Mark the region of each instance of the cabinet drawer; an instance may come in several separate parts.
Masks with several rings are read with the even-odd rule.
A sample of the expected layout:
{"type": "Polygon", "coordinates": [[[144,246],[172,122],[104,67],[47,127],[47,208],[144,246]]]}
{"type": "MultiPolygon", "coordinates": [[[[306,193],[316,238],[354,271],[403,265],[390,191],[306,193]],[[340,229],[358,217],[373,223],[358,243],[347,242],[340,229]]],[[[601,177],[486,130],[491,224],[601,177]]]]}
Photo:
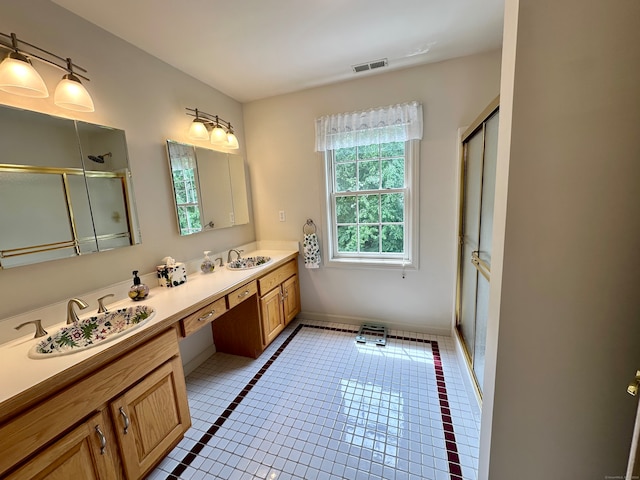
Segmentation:
{"type": "Polygon", "coordinates": [[[253,281],[228,294],[228,300],[229,310],[247,299],[253,295],[257,293],[257,285],[256,281],[253,281]]]}
{"type": "Polygon", "coordinates": [[[264,276],[258,280],[261,297],[268,292],[296,273],[297,273],[297,260],[293,260],[264,276]]]}
{"type": "Polygon", "coordinates": [[[195,332],[204,326],[209,324],[214,320],[227,311],[225,298],[222,297],[185,318],[181,321],[182,333],[185,337],[195,332]]]}

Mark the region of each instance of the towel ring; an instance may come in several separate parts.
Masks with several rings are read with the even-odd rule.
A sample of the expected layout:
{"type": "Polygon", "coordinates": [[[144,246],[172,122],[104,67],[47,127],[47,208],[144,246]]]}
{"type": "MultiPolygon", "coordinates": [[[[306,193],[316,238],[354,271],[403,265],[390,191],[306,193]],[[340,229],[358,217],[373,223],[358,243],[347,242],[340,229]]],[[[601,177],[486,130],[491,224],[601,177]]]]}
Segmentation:
{"type": "Polygon", "coordinates": [[[305,224],[304,224],[302,229],[304,234],[312,234],[316,233],[316,226],[312,219],[307,219],[305,224]]]}

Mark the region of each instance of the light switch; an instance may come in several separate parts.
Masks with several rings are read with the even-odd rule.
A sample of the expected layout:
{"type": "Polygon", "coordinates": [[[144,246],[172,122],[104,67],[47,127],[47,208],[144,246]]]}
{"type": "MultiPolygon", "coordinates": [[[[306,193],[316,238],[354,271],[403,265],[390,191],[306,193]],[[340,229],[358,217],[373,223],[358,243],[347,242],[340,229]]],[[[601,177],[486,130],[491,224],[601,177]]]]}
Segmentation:
{"type": "Polygon", "coordinates": [[[286,217],[285,212],[284,210],[280,210],[279,213],[279,220],[280,222],[284,222],[286,221],[286,217]]]}

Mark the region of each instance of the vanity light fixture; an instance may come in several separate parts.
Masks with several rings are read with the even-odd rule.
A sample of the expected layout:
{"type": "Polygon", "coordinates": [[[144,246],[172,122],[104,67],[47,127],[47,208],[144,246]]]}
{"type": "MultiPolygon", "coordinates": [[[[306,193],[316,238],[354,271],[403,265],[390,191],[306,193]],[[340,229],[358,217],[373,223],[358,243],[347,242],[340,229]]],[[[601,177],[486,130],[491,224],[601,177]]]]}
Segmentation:
{"type": "Polygon", "coordinates": [[[55,91],[54,102],[58,106],[75,111],[94,112],[94,105],[90,95],[80,81],[80,78],[89,81],[87,77],[77,72],[78,70],[86,73],[85,69],[73,63],[70,58],[64,58],[27,42],[18,39],[15,33],[8,35],[0,32],[0,47],[10,51],[0,65],[0,90],[19,95],[38,98],[45,98],[49,96],[48,90],[42,78],[34,68],[31,60],[34,58],[60,69],[66,72],[55,91]]]}
{"type": "Polygon", "coordinates": [[[215,116],[199,110],[186,107],[186,115],[195,117],[189,129],[189,138],[197,140],[210,140],[211,144],[231,149],[239,149],[239,142],[233,131],[233,127],[230,123],[216,115],[215,116]]]}

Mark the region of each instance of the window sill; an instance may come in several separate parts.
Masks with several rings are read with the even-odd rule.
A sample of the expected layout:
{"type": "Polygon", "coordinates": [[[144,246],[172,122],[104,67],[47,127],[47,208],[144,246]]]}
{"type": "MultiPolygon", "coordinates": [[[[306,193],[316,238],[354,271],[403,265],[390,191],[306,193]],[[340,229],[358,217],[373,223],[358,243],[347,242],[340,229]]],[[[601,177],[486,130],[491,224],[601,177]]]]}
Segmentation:
{"type": "Polygon", "coordinates": [[[347,258],[336,258],[328,260],[323,264],[327,267],[346,268],[383,269],[391,269],[400,270],[404,268],[406,270],[417,270],[418,268],[417,262],[404,261],[395,259],[379,259],[365,258],[361,259],[347,258]]]}

